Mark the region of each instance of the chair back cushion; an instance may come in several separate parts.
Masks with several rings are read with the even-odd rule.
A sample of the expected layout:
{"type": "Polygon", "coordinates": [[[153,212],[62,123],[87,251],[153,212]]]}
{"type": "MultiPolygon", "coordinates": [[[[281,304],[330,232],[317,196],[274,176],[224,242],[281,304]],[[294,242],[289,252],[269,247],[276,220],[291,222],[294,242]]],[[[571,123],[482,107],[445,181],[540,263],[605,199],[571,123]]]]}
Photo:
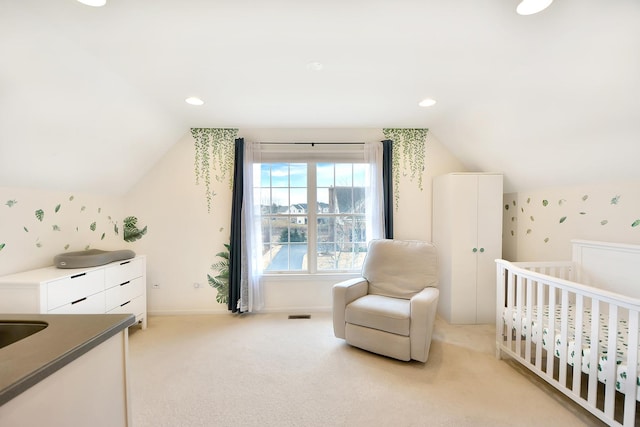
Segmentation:
{"type": "Polygon", "coordinates": [[[438,287],[438,264],[436,247],[431,243],[419,241],[382,239],[371,241],[364,261],[362,274],[369,282],[369,294],[381,295],[399,298],[409,299],[426,287],[438,287]]]}

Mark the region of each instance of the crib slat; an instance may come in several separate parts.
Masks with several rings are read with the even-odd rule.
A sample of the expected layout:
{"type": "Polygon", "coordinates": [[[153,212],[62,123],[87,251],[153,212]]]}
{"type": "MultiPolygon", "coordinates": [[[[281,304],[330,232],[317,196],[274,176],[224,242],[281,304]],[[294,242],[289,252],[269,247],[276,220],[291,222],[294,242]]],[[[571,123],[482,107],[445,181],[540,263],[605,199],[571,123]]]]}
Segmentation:
{"type": "Polygon", "coordinates": [[[536,282],[537,290],[537,316],[536,323],[538,330],[538,336],[536,348],[536,358],[535,365],[538,370],[541,370],[542,362],[542,353],[543,347],[542,343],[543,335],[543,315],[545,300],[544,298],[545,286],[544,282],[536,282]]]}
{"type": "Polygon", "coordinates": [[[556,316],[555,312],[556,298],[556,290],[553,286],[548,286],[549,309],[548,322],[547,328],[548,332],[547,340],[550,340],[549,352],[548,350],[547,354],[547,362],[546,375],[551,378],[553,378],[553,369],[555,358],[555,334],[556,316]]]}
{"type": "Polygon", "coordinates": [[[526,279],[526,311],[527,331],[525,339],[525,356],[527,363],[531,363],[531,345],[533,330],[533,323],[532,319],[533,315],[532,302],[532,279],[526,279]]]}
{"type": "Polygon", "coordinates": [[[597,372],[598,359],[599,327],[600,305],[598,299],[592,298],[591,313],[592,318],[591,321],[590,341],[589,350],[590,348],[589,363],[588,390],[588,402],[590,406],[595,407],[596,403],[597,393],[598,370],[597,372]]]}
{"type": "Polygon", "coordinates": [[[629,331],[628,337],[627,372],[627,376],[625,384],[625,403],[623,423],[624,426],[633,426],[635,422],[637,391],[637,378],[638,374],[637,370],[638,356],[638,352],[634,350],[638,348],[638,325],[639,327],[638,311],[630,309],[628,321],[629,331]]]}
{"type": "Polygon", "coordinates": [[[513,314],[514,306],[513,308],[514,300],[514,280],[515,274],[509,270],[507,280],[507,297],[506,308],[507,338],[507,347],[509,350],[513,350],[512,338],[513,332],[513,314]]]}
{"type": "Polygon", "coordinates": [[[563,289],[561,293],[561,314],[560,325],[561,329],[560,334],[559,357],[559,383],[566,387],[567,365],[568,337],[568,319],[569,315],[568,304],[568,291],[563,289]]]}
{"type": "Polygon", "coordinates": [[[572,390],[574,395],[579,396],[581,391],[582,367],[583,328],[583,314],[584,300],[582,294],[575,294],[576,300],[575,327],[575,340],[573,362],[573,379],[572,390]]]}
{"type": "Polygon", "coordinates": [[[617,355],[616,351],[617,343],[617,335],[618,307],[613,304],[608,304],[609,310],[608,329],[607,358],[605,364],[605,414],[613,419],[615,406],[615,397],[616,363],[617,355]]]}
{"type": "Polygon", "coordinates": [[[523,316],[522,310],[523,306],[523,279],[522,275],[517,275],[516,298],[516,327],[517,332],[515,337],[516,341],[516,351],[518,356],[522,357],[521,343],[523,328],[522,320],[523,316]]]}

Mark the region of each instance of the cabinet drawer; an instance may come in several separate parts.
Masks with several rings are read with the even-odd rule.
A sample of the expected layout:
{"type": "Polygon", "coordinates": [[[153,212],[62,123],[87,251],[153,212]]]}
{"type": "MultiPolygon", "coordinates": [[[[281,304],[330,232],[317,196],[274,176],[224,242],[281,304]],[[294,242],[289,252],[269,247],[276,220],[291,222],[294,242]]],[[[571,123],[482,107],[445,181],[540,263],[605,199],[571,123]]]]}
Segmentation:
{"type": "Polygon", "coordinates": [[[49,311],[58,307],[62,306],[91,295],[104,291],[104,270],[96,270],[78,274],[66,278],[48,282],[47,287],[47,299],[48,297],[47,307],[49,311]]]}
{"type": "Polygon", "coordinates": [[[141,316],[145,313],[146,309],[145,304],[145,300],[144,296],[139,296],[107,312],[111,314],[130,313],[136,315],[136,320],[139,321],[141,316]]]}
{"type": "Polygon", "coordinates": [[[132,259],[130,260],[122,261],[118,262],[114,265],[109,266],[105,270],[106,277],[105,282],[105,286],[107,289],[121,284],[141,276],[143,275],[143,259],[132,259]]]}
{"type": "Polygon", "coordinates": [[[112,287],[106,290],[105,294],[106,296],[106,311],[109,311],[143,294],[145,285],[142,277],[138,277],[138,278],[125,282],[117,286],[112,287]]]}
{"type": "Polygon", "coordinates": [[[105,296],[104,292],[91,295],[76,301],[48,311],[49,314],[101,314],[105,312],[105,296]]]}

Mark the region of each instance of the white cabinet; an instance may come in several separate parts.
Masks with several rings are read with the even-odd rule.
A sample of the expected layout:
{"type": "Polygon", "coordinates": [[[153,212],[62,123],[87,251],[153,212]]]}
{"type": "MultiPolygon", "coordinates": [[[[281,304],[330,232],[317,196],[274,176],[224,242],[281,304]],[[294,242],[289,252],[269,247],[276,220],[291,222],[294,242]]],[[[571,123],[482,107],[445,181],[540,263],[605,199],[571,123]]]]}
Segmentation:
{"type": "Polygon", "coordinates": [[[48,267],[0,277],[0,313],[84,314],[131,313],[135,315],[137,321],[142,323],[142,327],[146,328],[147,319],[146,300],[146,258],[142,255],[128,260],[118,261],[103,266],[75,269],[59,269],[55,267],[48,267]]]}
{"type": "Polygon", "coordinates": [[[495,319],[496,292],[494,260],[502,257],[502,221],[503,179],[501,174],[465,173],[453,173],[433,178],[433,211],[432,240],[438,249],[440,264],[440,293],[438,312],[448,323],[456,324],[494,323],[495,319]]]}

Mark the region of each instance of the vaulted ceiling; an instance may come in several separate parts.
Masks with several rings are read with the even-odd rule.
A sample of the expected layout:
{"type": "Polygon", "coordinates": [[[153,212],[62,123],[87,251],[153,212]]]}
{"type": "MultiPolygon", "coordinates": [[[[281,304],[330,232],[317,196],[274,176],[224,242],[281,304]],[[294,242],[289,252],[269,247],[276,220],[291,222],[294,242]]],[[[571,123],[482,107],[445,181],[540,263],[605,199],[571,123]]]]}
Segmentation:
{"type": "Polygon", "coordinates": [[[640,178],[640,0],[557,0],[541,14],[521,17],[514,12],[519,0],[323,0],[110,0],[104,8],[92,8],[71,0],[0,0],[0,186],[22,186],[124,194],[191,127],[284,128],[352,128],[425,127],[471,170],[504,171],[507,191],[640,178]],[[202,107],[188,106],[183,99],[196,95],[206,100],[202,107]],[[434,107],[420,108],[417,103],[428,96],[438,101],[434,107]]]}

